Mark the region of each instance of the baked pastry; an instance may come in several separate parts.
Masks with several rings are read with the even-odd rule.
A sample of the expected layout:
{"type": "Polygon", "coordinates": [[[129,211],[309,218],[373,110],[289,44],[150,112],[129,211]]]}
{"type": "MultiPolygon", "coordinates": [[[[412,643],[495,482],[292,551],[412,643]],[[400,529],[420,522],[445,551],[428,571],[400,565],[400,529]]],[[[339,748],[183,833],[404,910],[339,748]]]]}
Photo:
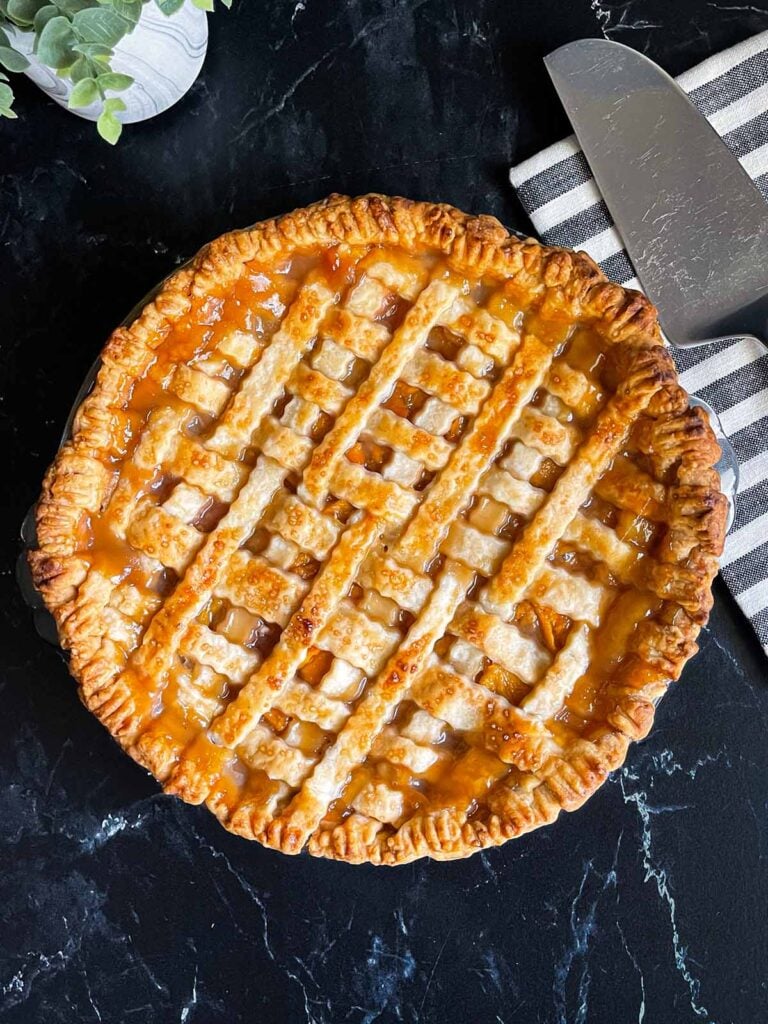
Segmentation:
{"type": "Polygon", "coordinates": [[[724,537],[726,505],[714,467],[720,451],[703,412],[689,406],[646,298],[608,282],[589,257],[511,237],[493,217],[471,217],[450,207],[371,195],[353,200],[340,196],[216,240],[169,280],[134,322],[112,334],[97,379],[45,481],[37,515],[38,547],[30,556],[35,581],[56,621],[83,699],[125,749],[172,793],[209,807],[228,829],[277,849],[385,864],[464,856],[544,824],[584,802],[651,726],[656,701],[695,651],[724,537]]]}

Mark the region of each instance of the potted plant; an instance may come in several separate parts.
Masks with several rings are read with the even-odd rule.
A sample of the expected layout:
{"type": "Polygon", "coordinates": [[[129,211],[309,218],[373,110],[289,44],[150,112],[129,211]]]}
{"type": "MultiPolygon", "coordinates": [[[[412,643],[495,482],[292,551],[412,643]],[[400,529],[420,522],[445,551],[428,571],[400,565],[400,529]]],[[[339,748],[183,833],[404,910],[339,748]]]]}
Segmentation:
{"type": "MultiPolygon", "coordinates": [[[[123,124],[147,119],[171,106],[191,87],[202,65],[207,44],[207,12],[214,9],[214,0],[0,0],[0,65],[8,72],[24,72],[61,105],[97,123],[98,132],[108,143],[117,143],[123,124]]],[[[13,93],[7,75],[0,70],[0,116],[14,118],[13,93]]],[[[229,8],[233,0],[221,0],[229,8]]]]}

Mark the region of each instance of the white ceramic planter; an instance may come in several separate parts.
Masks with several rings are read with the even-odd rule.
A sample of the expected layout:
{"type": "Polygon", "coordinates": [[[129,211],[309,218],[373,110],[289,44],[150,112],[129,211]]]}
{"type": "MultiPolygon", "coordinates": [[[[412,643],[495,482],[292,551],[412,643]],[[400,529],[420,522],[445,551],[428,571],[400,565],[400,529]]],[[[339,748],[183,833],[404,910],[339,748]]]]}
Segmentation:
{"type": "MultiPolygon", "coordinates": [[[[149,119],[171,107],[189,90],[200,72],[207,48],[208,26],[206,13],[186,2],[183,7],[170,17],[164,15],[152,4],[146,4],[134,30],[115,46],[112,67],[114,71],[131,75],[135,81],[129,89],[115,94],[125,102],[127,109],[115,115],[122,123],[133,123],[149,119]]],[[[24,54],[31,63],[25,74],[56,102],[67,109],[72,84],[38,61],[32,52],[33,40],[30,33],[16,31],[11,33],[14,47],[24,54]]],[[[103,109],[100,101],[87,107],[74,109],[70,111],[88,120],[96,120],[103,109]]]]}

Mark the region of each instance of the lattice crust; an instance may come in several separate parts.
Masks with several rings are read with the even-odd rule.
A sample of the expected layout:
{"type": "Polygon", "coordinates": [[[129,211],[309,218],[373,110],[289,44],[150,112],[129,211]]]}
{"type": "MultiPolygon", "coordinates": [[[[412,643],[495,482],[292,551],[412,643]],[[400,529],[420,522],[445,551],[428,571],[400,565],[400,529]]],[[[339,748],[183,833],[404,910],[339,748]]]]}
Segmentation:
{"type": "Polygon", "coordinates": [[[133,325],[117,330],[106,347],[96,387],[80,408],[73,434],[47,475],[38,514],[39,549],[30,556],[35,577],[57,622],[84,700],[133,756],[184,800],[206,803],[229,829],[279,849],[382,863],[463,856],[542,824],[584,801],[651,725],[654,703],[694,651],[724,535],[725,505],[713,468],[718,449],[703,414],[689,407],[660,340],[653,310],[641,296],[608,283],[587,257],[510,238],[497,222],[444,207],[370,196],[355,200],[339,198],[219,239],[170,280],[133,325]]]}

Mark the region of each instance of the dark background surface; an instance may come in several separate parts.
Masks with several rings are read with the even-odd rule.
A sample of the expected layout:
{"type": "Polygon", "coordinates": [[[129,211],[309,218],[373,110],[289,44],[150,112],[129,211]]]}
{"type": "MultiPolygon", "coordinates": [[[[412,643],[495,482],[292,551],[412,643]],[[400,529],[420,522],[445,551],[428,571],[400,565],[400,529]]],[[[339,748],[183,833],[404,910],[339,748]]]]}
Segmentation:
{"type": "Polygon", "coordinates": [[[181,104],[155,121],[128,128],[116,150],[101,142],[90,125],[61,110],[22,78],[17,84],[19,121],[0,124],[0,278],[4,290],[0,402],[4,464],[2,553],[3,629],[0,677],[0,1020],[9,1024],[313,1022],[446,1022],[550,1024],[759,1024],[768,1018],[766,894],[768,666],[747,624],[721,586],[700,654],[662,704],[652,737],[632,750],[626,766],[585,808],[542,831],[464,862],[375,869],[284,857],[226,834],[208,813],[163,796],[79,703],[62,659],[38,638],[13,581],[17,526],[35,496],[79,382],[109,331],[154,283],[216,234],[338,191],[376,190],[447,201],[528,228],[506,180],[509,165],[568,132],[540,59],[568,39],[603,34],[642,49],[675,73],[768,26],[768,0],[744,4],[692,0],[423,2],[309,0],[289,3],[235,0],[235,10],[212,17],[209,54],[201,78],[181,104]]]}

